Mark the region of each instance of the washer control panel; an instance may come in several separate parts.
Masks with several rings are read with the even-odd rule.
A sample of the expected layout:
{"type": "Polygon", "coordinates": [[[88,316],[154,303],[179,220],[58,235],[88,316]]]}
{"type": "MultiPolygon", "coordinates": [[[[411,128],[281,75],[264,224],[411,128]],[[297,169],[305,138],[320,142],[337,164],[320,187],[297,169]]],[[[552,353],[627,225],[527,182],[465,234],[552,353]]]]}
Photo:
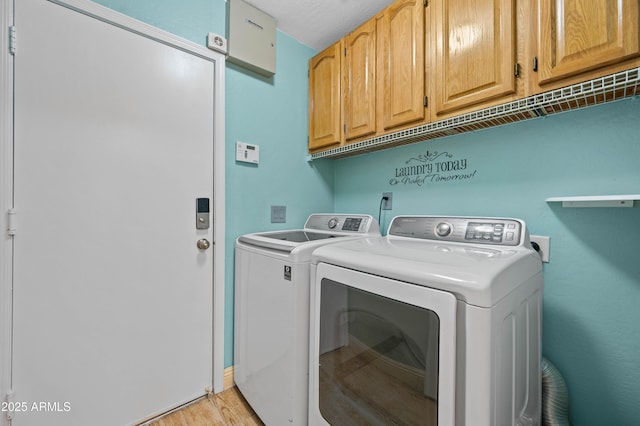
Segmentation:
{"type": "Polygon", "coordinates": [[[495,218],[451,217],[421,216],[396,216],[389,227],[388,235],[392,235],[423,239],[459,242],[515,246],[520,245],[524,239],[525,223],[517,219],[495,218]]]}
{"type": "Polygon", "coordinates": [[[363,234],[372,232],[379,233],[379,228],[375,219],[369,215],[352,215],[330,214],[312,214],[307,220],[304,227],[306,229],[312,230],[329,231],[337,233],[354,233],[363,234]]]}

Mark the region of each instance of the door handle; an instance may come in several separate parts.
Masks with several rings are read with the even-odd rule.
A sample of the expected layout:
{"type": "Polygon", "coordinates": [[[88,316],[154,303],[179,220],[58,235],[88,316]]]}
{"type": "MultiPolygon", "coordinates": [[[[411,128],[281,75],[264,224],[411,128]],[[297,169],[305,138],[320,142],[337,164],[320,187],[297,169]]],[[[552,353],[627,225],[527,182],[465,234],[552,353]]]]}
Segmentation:
{"type": "Polygon", "coordinates": [[[203,250],[207,250],[210,246],[211,245],[209,241],[206,239],[204,238],[197,241],[197,245],[198,249],[203,250]]]}

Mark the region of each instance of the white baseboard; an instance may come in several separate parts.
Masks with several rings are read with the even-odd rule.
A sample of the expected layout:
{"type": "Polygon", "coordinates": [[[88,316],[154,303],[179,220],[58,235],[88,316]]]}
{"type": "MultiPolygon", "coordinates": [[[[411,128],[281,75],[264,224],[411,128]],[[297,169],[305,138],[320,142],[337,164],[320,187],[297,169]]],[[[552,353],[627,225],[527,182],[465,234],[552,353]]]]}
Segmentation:
{"type": "Polygon", "coordinates": [[[226,390],[234,386],[235,386],[234,380],[234,376],[233,372],[234,368],[235,367],[231,366],[224,369],[223,382],[223,386],[224,390],[226,390]]]}

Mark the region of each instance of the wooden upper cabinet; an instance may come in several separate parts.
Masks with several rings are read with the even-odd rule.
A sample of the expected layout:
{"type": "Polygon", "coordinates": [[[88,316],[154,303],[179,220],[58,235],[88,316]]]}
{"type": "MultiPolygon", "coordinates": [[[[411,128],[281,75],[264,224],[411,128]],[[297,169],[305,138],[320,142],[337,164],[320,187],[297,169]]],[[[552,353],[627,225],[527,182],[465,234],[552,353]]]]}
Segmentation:
{"type": "Polygon", "coordinates": [[[343,144],[380,136],[406,128],[459,115],[640,66],[640,0],[428,0],[397,0],[338,42],[309,61],[309,150],[313,152],[343,144]]]}
{"type": "Polygon", "coordinates": [[[435,0],[432,7],[435,47],[433,65],[436,119],[438,114],[455,115],[450,113],[473,105],[482,106],[477,104],[515,94],[516,90],[516,11],[513,0],[435,0]]]}
{"type": "Polygon", "coordinates": [[[378,91],[382,129],[386,130],[411,123],[424,121],[426,117],[425,104],[425,21],[425,8],[423,0],[397,0],[385,10],[378,21],[379,93],[378,91]]]}
{"type": "MultiPolygon", "coordinates": [[[[564,79],[619,63],[632,58],[640,56],[639,17],[638,0],[538,0],[538,25],[537,74],[537,84],[542,86],[564,79]]],[[[597,77],[586,73],[581,80],[597,77]]],[[[576,81],[571,81],[560,85],[570,84],[576,81]]]]}
{"type": "Polygon", "coordinates": [[[371,19],[344,38],[343,92],[344,100],[344,123],[345,139],[348,141],[352,139],[376,133],[376,31],[375,20],[371,19]]]}
{"type": "Polygon", "coordinates": [[[341,81],[341,67],[342,47],[341,42],[337,42],[314,57],[309,62],[309,139],[308,144],[310,152],[341,143],[341,113],[342,109],[340,85],[341,81]]]}

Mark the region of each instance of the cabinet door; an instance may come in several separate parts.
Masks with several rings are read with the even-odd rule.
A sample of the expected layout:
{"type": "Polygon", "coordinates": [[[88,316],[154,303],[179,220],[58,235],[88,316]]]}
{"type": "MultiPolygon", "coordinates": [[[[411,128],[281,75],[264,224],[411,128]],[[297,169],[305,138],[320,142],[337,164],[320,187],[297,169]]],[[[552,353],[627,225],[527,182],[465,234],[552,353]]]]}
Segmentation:
{"type": "Polygon", "coordinates": [[[340,87],[341,65],[341,43],[337,42],[311,59],[309,63],[309,137],[308,146],[311,151],[337,144],[341,142],[341,112],[340,87]]]}
{"type": "Polygon", "coordinates": [[[376,72],[376,45],[375,20],[371,19],[344,38],[344,49],[345,53],[343,71],[344,114],[345,134],[345,140],[349,140],[375,133],[376,129],[376,82],[375,78],[376,72]]]}
{"type": "Polygon", "coordinates": [[[640,56],[638,0],[539,0],[539,39],[538,76],[540,84],[548,83],[584,72],[620,62],[630,58],[640,56]]]}
{"type": "Polygon", "coordinates": [[[515,93],[516,89],[515,69],[516,63],[516,46],[515,9],[513,0],[436,0],[434,4],[435,48],[436,114],[443,114],[515,93]]]}
{"type": "Polygon", "coordinates": [[[382,112],[382,128],[386,130],[409,123],[423,121],[425,117],[425,73],[424,69],[425,41],[425,23],[424,19],[425,9],[423,0],[398,0],[385,10],[379,25],[380,37],[380,44],[379,55],[381,89],[379,93],[382,112]]]}

